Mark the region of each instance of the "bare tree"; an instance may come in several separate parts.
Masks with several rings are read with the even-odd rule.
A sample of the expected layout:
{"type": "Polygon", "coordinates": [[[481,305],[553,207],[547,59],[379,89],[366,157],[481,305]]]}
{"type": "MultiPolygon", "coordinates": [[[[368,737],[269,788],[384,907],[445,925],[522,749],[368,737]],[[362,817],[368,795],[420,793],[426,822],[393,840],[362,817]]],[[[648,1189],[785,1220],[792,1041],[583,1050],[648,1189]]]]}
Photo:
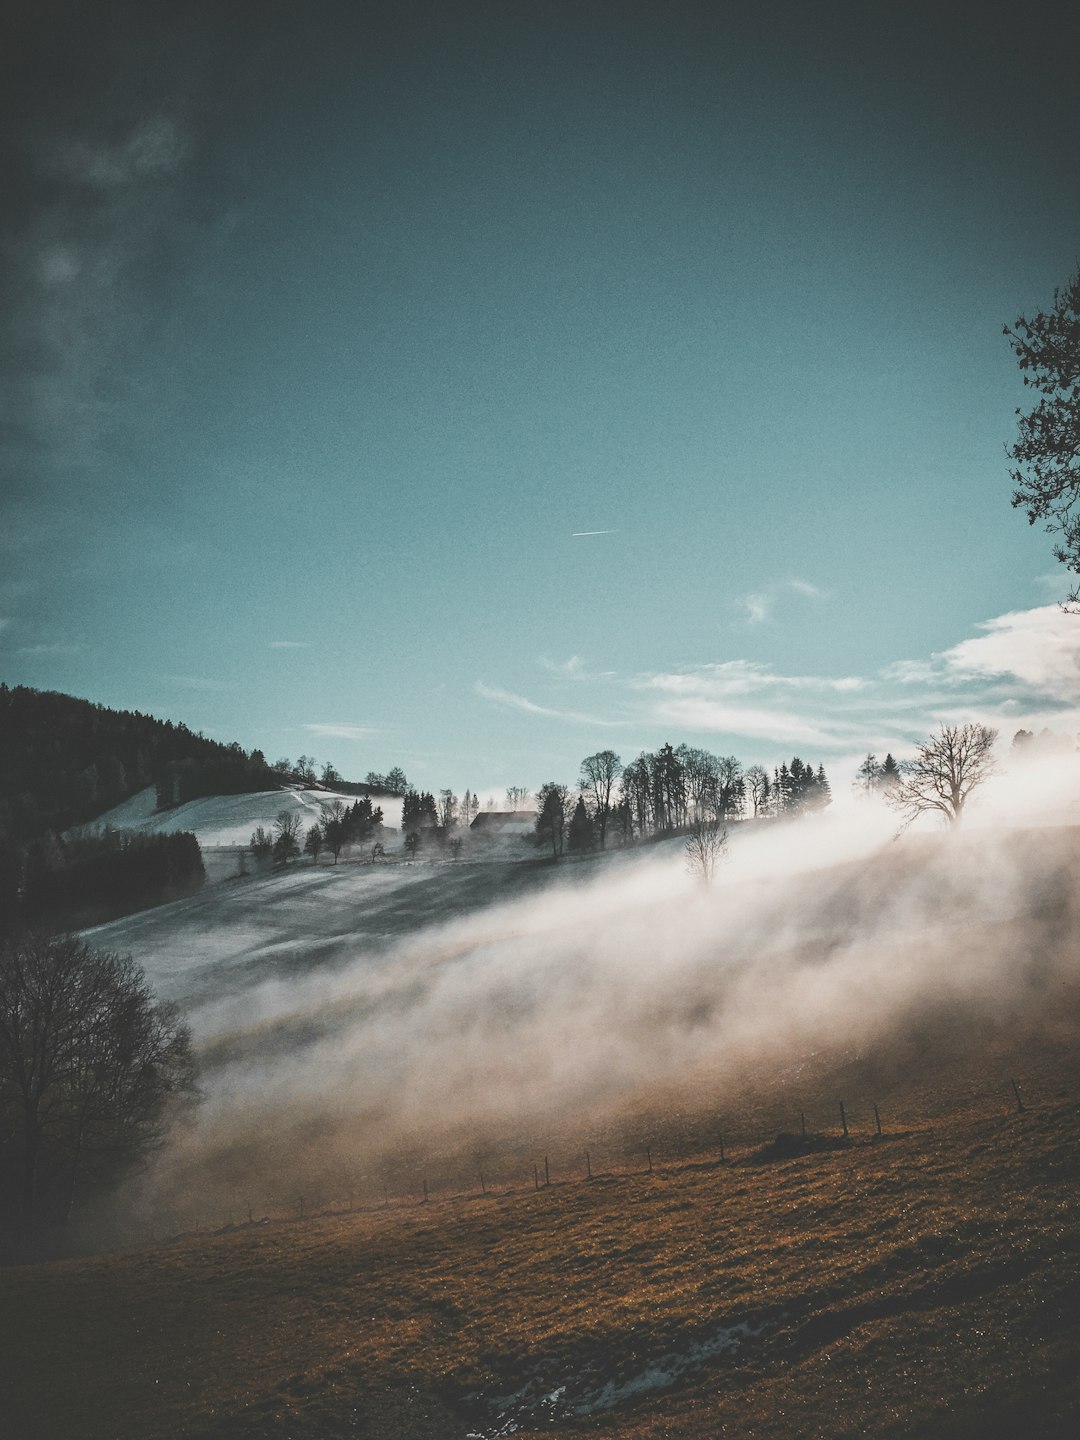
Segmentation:
{"type": "Polygon", "coordinates": [[[607,826],[611,811],[611,797],[614,784],[622,770],[620,757],[608,749],[585,758],[581,763],[581,775],[582,789],[590,794],[593,805],[593,818],[598,831],[601,850],[605,849],[607,826]]]}
{"type": "Polygon", "coordinates": [[[304,845],[304,853],[310,855],[314,864],[318,865],[318,858],[325,844],[325,837],[319,825],[315,823],[308,829],[304,845]]]}
{"type": "Polygon", "coordinates": [[[518,786],[511,786],[506,789],[506,799],[508,808],[512,811],[517,811],[528,798],[529,792],[526,787],[518,786]]]}
{"type": "Polygon", "coordinates": [[[747,791],[751,806],[753,818],[757,819],[765,810],[769,794],[769,781],[766,771],[759,765],[752,765],[747,770],[745,776],[747,791]]]}
{"type": "Polygon", "coordinates": [[[348,836],[348,811],[343,801],[336,799],[332,801],[322,803],[320,807],[323,815],[322,830],[325,843],[333,855],[335,866],[348,836]]]}
{"type": "Polygon", "coordinates": [[[719,819],[699,816],[691,825],[685,837],[684,852],[688,872],[708,887],[712,884],[719,864],[727,857],[727,830],[719,819]]]}
{"type": "Polygon", "coordinates": [[[458,797],[449,789],[444,789],[439,791],[439,802],[438,809],[440,825],[448,831],[457,823],[459,804],[458,797]]]}
{"type": "Polygon", "coordinates": [[[173,1008],[155,1003],[141,970],[129,958],[96,950],[74,936],[28,935],[0,947],[0,1250],[32,1255],[44,1230],[62,1231],[80,1198],[111,1187],[145,1155],[163,1142],[171,1097],[194,1094],[189,1032],[173,1008]]]}
{"type": "Polygon", "coordinates": [[[283,810],[278,813],[274,823],[274,832],[273,857],[276,864],[283,866],[287,865],[289,860],[300,855],[300,837],[302,833],[302,822],[298,811],[283,810]]]}
{"type": "Polygon", "coordinates": [[[940,814],[950,826],[958,825],[970,796],[995,772],[993,748],[998,732],[994,729],[978,724],[967,723],[962,725],[945,725],[928,741],[920,745],[915,759],[907,764],[899,781],[884,792],[887,803],[904,817],[902,829],[923,813],[940,814]]]}

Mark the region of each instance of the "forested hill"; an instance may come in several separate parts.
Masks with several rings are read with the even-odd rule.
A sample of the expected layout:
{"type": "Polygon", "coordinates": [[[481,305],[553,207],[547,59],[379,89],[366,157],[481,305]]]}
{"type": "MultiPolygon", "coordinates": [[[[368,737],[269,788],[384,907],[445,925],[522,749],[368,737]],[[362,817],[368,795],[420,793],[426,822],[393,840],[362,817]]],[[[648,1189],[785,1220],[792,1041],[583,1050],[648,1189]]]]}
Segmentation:
{"type": "Polygon", "coordinates": [[[176,804],[208,794],[242,793],[273,788],[281,782],[258,750],[248,754],[237,744],[225,745],[190,731],[184,724],[161,720],[138,712],[114,710],[68,695],[0,684],[0,836],[18,843],[89,820],[148,785],[157,785],[159,804],[176,804]]]}

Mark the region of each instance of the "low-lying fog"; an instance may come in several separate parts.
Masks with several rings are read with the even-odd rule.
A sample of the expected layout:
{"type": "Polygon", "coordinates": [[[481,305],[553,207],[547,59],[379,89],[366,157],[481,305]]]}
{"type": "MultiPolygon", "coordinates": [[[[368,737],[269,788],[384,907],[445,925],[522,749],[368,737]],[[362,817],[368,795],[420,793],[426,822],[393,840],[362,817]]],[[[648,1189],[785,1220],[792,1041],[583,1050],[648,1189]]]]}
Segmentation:
{"type": "Polygon", "coordinates": [[[1075,893],[1080,872],[1080,833],[1067,828],[1080,780],[1058,762],[993,782],[958,835],[914,829],[895,842],[896,817],[872,801],[815,820],[732,828],[730,856],[710,890],[688,875],[680,842],[669,842],[605,860],[543,865],[470,862],[308,870],[217,885],[189,901],[102,927],[89,936],[95,943],[132,952],[159,994],[182,1002],[201,1051],[203,1100],[193,1126],[166,1151],[155,1174],[153,1204],[184,1211],[300,1193],[381,1195],[381,1179],[460,1145],[465,1156],[523,1134],[568,1133],[661,1087],[668,1093],[706,1071],[715,1086],[752,1064],[782,1066],[798,1055],[863,1052],[949,1004],[1012,1027],[1052,1017],[1055,997],[1077,976],[1075,893]]]}

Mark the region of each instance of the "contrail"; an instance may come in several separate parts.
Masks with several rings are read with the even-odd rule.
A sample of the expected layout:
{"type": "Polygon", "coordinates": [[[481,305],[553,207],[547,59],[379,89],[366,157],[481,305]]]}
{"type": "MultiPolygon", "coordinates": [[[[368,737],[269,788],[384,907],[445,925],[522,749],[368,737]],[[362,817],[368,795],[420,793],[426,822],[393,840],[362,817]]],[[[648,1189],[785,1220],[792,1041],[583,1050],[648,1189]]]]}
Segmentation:
{"type": "Polygon", "coordinates": [[[616,533],[614,530],[593,530],[595,531],[577,532],[572,532],[572,538],[579,538],[592,536],[605,535],[616,533]]]}

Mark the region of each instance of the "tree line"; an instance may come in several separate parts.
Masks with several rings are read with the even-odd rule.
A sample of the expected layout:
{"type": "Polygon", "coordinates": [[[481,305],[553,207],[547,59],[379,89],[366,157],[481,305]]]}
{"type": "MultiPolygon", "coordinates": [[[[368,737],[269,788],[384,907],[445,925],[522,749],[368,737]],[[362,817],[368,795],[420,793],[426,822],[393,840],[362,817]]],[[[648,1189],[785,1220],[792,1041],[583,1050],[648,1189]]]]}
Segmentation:
{"type": "Polygon", "coordinates": [[[107,827],[100,833],[59,836],[50,831],[17,848],[0,844],[0,935],[31,926],[41,926],[51,930],[80,928],[192,894],[206,880],[202,855],[194,833],[145,834],[107,827]]]}
{"type": "Polygon", "coordinates": [[[812,766],[797,756],[768,772],[758,764],[745,769],[735,756],[717,756],[704,749],[666,743],[654,752],[643,752],[627,764],[610,748],[582,759],[576,797],[568,786],[550,780],[537,793],[536,835],[558,859],[565,848],[572,852],[606,848],[612,836],[625,845],[655,836],[679,832],[700,819],[716,820],[721,826],[731,819],[798,816],[819,813],[831,802],[831,788],[823,765],[812,766]]]}
{"type": "Polygon", "coordinates": [[[283,868],[303,853],[309,855],[316,864],[324,851],[331,853],[336,864],[344,848],[357,844],[372,844],[380,849],[384,815],[381,807],[374,807],[369,796],[363,796],[349,806],[337,798],[321,804],[321,817],[305,830],[302,814],[295,810],[280,810],[270,830],[260,824],[252,834],[248,845],[255,860],[283,868]]]}

